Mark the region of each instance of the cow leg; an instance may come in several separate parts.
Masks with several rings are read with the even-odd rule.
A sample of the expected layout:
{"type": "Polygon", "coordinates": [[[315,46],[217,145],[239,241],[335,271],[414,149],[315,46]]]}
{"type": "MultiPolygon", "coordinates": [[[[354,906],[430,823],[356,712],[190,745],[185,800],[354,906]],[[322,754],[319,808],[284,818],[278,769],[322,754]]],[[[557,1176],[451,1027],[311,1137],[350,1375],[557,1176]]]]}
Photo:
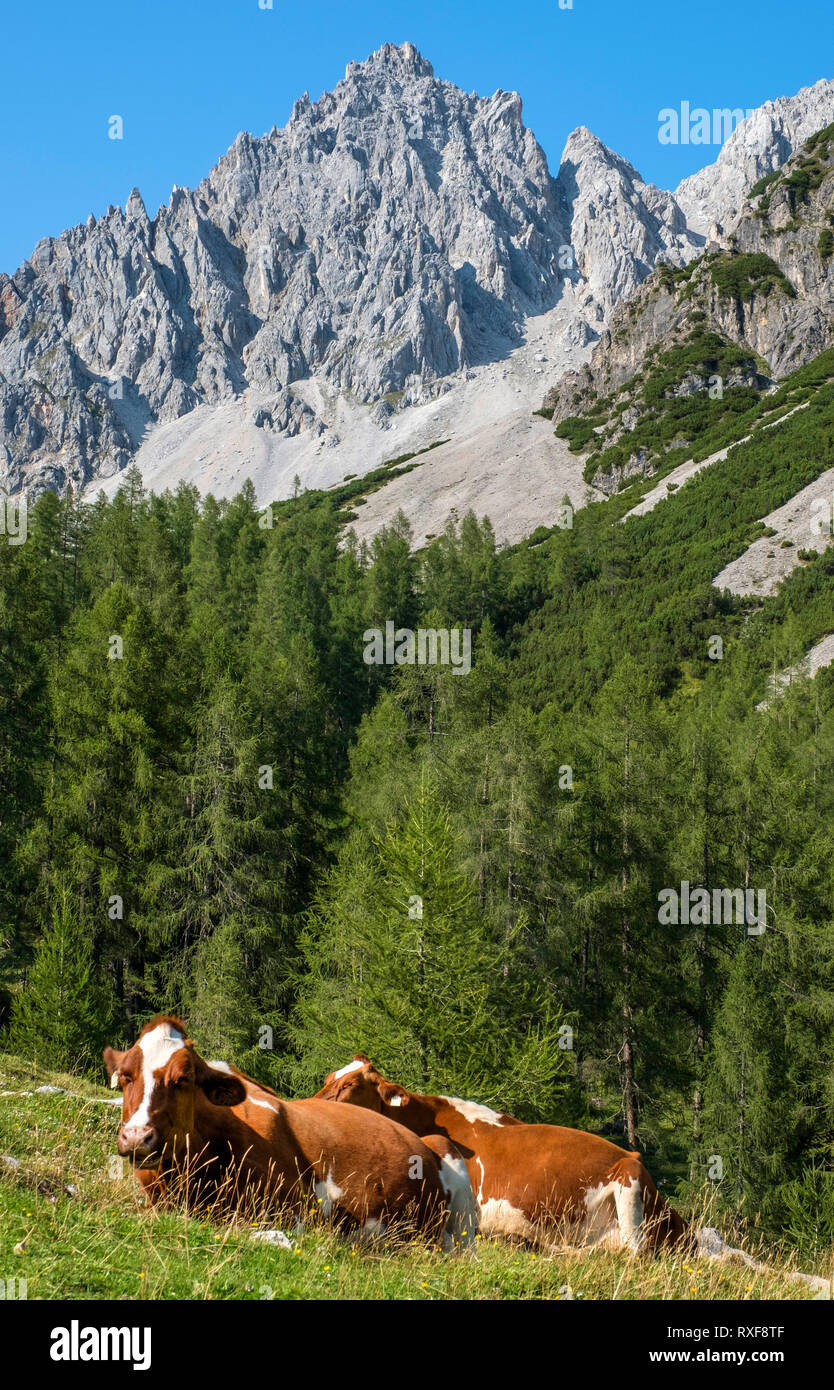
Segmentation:
{"type": "Polygon", "coordinates": [[[165,1202],[168,1194],[167,1182],[158,1169],[140,1169],[136,1169],[136,1175],[143,1194],[150,1205],[159,1205],[165,1202]]]}

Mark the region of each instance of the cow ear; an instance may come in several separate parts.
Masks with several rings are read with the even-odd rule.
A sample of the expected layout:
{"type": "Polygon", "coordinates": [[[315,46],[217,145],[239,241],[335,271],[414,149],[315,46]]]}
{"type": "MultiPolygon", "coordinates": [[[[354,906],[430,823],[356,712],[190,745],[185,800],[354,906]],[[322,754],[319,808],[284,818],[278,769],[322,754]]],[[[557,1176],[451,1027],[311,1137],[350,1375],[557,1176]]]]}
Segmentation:
{"type": "Polygon", "coordinates": [[[110,1079],[110,1085],[111,1089],[115,1089],[118,1085],[119,1068],[127,1052],[116,1050],[108,1046],[103,1049],[103,1058],[108,1075],[110,1079]]]}
{"type": "Polygon", "coordinates": [[[228,1107],[241,1104],[246,1098],[247,1093],[244,1083],[232,1073],[215,1069],[196,1057],[196,1081],[210,1102],[215,1105],[228,1107]]]}
{"type": "Polygon", "coordinates": [[[354,1055],[353,1060],[361,1062],[365,1065],[373,1067],[373,1064],[366,1054],[358,1053],[354,1055]]]}
{"type": "Polygon", "coordinates": [[[378,1085],[379,1094],[383,1101],[390,1106],[399,1107],[407,1105],[410,1099],[408,1092],[395,1083],[383,1082],[378,1085]]]}

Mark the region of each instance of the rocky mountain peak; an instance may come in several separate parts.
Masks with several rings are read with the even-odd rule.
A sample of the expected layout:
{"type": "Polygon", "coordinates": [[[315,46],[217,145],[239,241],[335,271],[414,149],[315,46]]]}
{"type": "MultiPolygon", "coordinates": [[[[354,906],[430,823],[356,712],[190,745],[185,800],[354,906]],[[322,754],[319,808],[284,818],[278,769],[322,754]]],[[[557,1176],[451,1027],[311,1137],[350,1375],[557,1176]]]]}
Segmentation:
{"type": "Polygon", "coordinates": [[[351,62],[347,65],[345,77],[346,81],[362,75],[379,74],[390,76],[434,77],[434,68],[430,61],[422,56],[412,42],[407,41],[400,45],[387,42],[362,62],[351,62]]]}
{"type": "MultiPolygon", "coordinates": [[[[154,431],[206,410],[232,409],[242,431],[255,421],[260,439],[289,441],[305,433],[337,449],[340,412],[367,408],[374,427],[387,430],[392,416],[456,390],[476,369],[502,363],[524,344],[531,318],[555,313],[557,353],[584,349],[603,329],[615,305],[641,285],[659,259],[681,266],[703,247],[705,236],[691,229],[674,195],[646,183],[636,169],[581,125],[569,136],[556,179],[523,116],[519,93],[502,91],[485,98],[440,80],[413,43],[386,44],[362,62],[349,63],[344,79],[314,102],[304,92],[285,127],[258,137],[243,131],[195,190],[174,187],[169,202],[149,219],[139,190],[132,190],[125,205],[40,243],[14,276],[0,275],[0,485],[11,489],[80,486],[122,470],[154,431]]],[[[773,102],[754,141],[758,160],[781,158],[784,142],[826,111],[834,85],[822,83],[783,108],[773,102]]],[[[723,223],[747,136],[739,136],[718,173],[707,171],[701,203],[716,207],[709,221],[723,223]]]]}
{"type": "Polygon", "coordinates": [[[691,226],[702,231],[717,220],[727,230],[740,217],[747,193],[760,178],[782,166],[794,151],[817,131],[834,121],[834,80],[822,79],[793,96],[767,101],[738,124],[724,144],[715,162],[681,182],[675,195],[691,226]]]}
{"type": "Polygon", "coordinates": [[[570,214],[570,237],[585,292],[583,303],[594,326],[606,321],[616,303],[633,292],[660,258],[679,266],[700,249],[704,238],[689,232],[682,212],[672,194],[645,183],[636,169],[582,125],[570,134],[564,148],[557,183],[560,201],[570,214]]]}

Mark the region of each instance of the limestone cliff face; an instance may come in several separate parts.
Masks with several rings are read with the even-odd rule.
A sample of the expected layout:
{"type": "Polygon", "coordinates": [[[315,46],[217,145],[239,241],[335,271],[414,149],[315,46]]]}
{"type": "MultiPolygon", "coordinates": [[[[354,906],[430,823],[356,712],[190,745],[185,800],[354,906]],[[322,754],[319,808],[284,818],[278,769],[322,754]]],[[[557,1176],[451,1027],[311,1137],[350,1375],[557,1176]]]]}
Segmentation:
{"type": "Polygon", "coordinates": [[[619,389],[641,370],[649,354],[682,343],[696,325],[748,350],[777,379],[804,365],[834,343],[834,130],[824,131],[795,153],[759,194],[743,199],[734,231],[728,236],[716,228],[702,256],[678,273],[660,265],[627,302],[618,304],[586,367],[563,376],[549,391],[543,404],[557,420],[581,413],[597,399],[619,389]]]}
{"type": "Polygon", "coordinates": [[[554,181],[536,139],[523,123],[520,96],[509,91],[482,98],[435,78],[431,65],[411,44],[385,46],[364,62],[349,64],[344,81],[315,104],[303,95],[285,128],[256,139],[243,133],[197,189],[175,189],[168,204],[150,218],[138,192],[102,218],[43,241],[13,277],[0,276],[0,485],[37,490],[109,476],[126,465],[148,428],[252,389],[267,400],[258,419],[289,434],[326,427],[288,388],[311,375],[360,402],[380,402],[377,421],[384,429],[387,414],[448,388],[448,379],[471,365],[501,359],[518,344],[526,319],[555,306],[568,284],[583,291],[573,339],[590,342],[614,303],[645,277],[661,250],[677,260],[689,241],[673,198],[643,184],[634,170],[583,130],[570,139],[560,177],[554,181]]]}
{"type": "Polygon", "coordinates": [[[704,237],[690,232],[674,196],[644,182],[633,167],[602,144],[591,132],[581,126],[568,137],[556,183],[570,223],[570,239],[575,252],[582,293],[580,301],[595,327],[607,321],[615,304],[633,293],[660,258],[679,266],[703,249],[704,237]]]}
{"type": "Polygon", "coordinates": [[[834,120],[834,81],[822,80],[811,86],[800,90],[796,95],[767,102],[739,124],[725,143],[715,163],[684,180],[676,190],[675,197],[691,227],[705,231],[716,221],[729,229],[739,217],[749,189],[762,177],[779,168],[813,134],[834,120]]]}
{"type": "MultiPolygon", "coordinates": [[[[521,98],[513,91],[480,98],[434,76],[432,66],[411,44],[386,45],[362,63],[349,63],[344,80],[315,103],[301,96],[286,127],[258,138],[243,133],[196,190],[178,189],[151,218],[138,191],[103,217],[41,241],[13,277],[0,274],[0,487],[13,491],[83,486],[121,471],[154,428],[246,395],[244,417],[275,439],[313,433],[338,452],[342,444],[320,402],[341,399],[371,407],[373,424],[384,432],[395,413],[452,391],[472,369],[505,360],[526,339],[530,318],[557,308],[565,316],[564,344],[580,351],[604,333],[616,306],[638,290],[659,259],[679,268],[701,253],[706,237],[690,228],[677,197],[645,183],[635,169],[581,126],[569,137],[556,178],[522,116],[521,98]]],[[[828,108],[831,84],[820,84],[755,125],[753,172],[777,165],[798,133],[828,108]]],[[[732,141],[700,185],[686,181],[684,205],[726,219],[739,180],[749,180],[749,133],[732,141]]],[[[812,342],[826,335],[823,304],[802,325],[812,342]]],[[[665,310],[660,303],[650,310],[661,332],[665,310]]]]}

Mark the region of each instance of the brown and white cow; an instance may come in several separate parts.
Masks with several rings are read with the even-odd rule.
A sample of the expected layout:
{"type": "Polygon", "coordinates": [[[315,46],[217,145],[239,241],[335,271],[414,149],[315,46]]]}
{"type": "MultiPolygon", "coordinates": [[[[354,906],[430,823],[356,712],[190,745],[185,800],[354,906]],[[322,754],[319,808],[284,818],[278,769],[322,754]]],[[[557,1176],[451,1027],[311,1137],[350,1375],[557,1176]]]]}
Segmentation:
{"type": "Polygon", "coordinates": [[[685,1221],[660,1196],[638,1153],[629,1153],[599,1136],[555,1125],[527,1124],[482,1105],[452,1097],[417,1094],[383,1078],[365,1055],[357,1053],[353,1061],[328,1076],[317,1098],[355,1105],[400,1121],[420,1137],[436,1132],[452,1140],[466,1158],[483,1233],[518,1236],[533,1240],[551,1240],[557,1229],[572,1244],[623,1246],[634,1252],[690,1242],[685,1221]]]}
{"type": "Polygon", "coordinates": [[[280,1207],[298,1216],[317,1199],[321,1212],[341,1225],[381,1234],[392,1220],[424,1232],[442,1227],[444,1247],[469,1243],[477,1224],[472,1190],[463,1159],[442,1135],[422,1141],[407,1129],[379,1115],[370,1127],[366,1116],[312,1099],[289,1102],[224,1062],[207,1062],[198,1054],[179,1018],[163,1014],[146,1024],[132,1048],[120,1053],[108,1047],[103,1054],[112,1085],[123,1090],[122,1122],[118,1138],[118,1153],[129,1158],[150,1201],[157,1202],[172,1194],[181,1195],[187,1206],[280,1207]]]}

